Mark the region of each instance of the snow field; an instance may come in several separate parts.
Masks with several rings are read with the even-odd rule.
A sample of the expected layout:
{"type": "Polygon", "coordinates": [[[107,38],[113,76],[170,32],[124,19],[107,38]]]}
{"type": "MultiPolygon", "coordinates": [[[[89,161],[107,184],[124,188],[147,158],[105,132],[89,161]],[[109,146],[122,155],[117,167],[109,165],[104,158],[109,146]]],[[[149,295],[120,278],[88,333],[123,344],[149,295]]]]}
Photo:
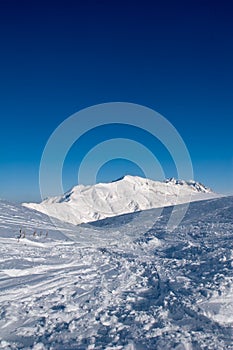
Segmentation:
{"type": "Polygon", "coordinates": [[[60,230],[53,227],[48,217],[29,209],[1,202],[0,235],[1,260],[0,265],[0,347],[7,350],[30,349],[36,350],[79,349],[177,349],[232,349],[232,308],[233,304],[232,291],[233,282],[232,267],[232,238],[233,234],[232,213],[233,203],[232,197],[192,203],[182,224],[173,232],[165,231],[164,224],[169,216],[171,208],[165,208],[160,217],[148,232],[145,227],[151,227],[151,221],[157,214],[157,209],[145,211],[135,227],[126,216],[108,219],[89,225],[74,226],[59,222],[60,230]],[[27,236],[17,241],[16,234],[22,224],[27,236]],[[34,230],[41,231],[43,226],[43,232],[48,229],[48,237],[41,235],[33,236],[34,230]]]}

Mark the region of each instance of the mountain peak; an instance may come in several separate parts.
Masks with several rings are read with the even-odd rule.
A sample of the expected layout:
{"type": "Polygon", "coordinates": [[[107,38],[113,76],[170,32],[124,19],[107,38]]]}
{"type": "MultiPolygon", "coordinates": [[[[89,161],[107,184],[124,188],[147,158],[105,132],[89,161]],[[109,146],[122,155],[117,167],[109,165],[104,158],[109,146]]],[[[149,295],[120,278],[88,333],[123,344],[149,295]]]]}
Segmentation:
{"type": "Polygon", "coordinates": [[[120,177],[115,180],[111,181],[111,183],[118,182],[123,180],[130,181],[128,180],[133,181],[137,179],[144,180],[145,180],[145,178],[138,176],[126,174],[127,175],[124,175],[120,177]]]}
{"type": "Polygon", "coordinates": [[[208,193],[212,193],[213,192],[212,190],[201,183],[194,180],[190,180],[188,181],[175,179],[174,177],[170,178],[169,178],[163,181],[168,184],[179,185],[183,186],[184,185],[189,186],[198,192],[208,193]]]}
{"type": "Polygon", "coordinates": [[[118,182],[124,179],[127,175],[123,175],[125,176],[122,176],[116,179],[111,181],[111,183],[118,182]]]}
{"type": "Polygon", "coordinates": [[[173,178],[160,182],[137,176],[125,175],[119,179],[109,183],[98,183],[94,185],[77,185],[63,195],[49,198],[43,201],[39,204],[35,203],[24,203],[23,205],[70,223],[77,224],[94,221],[105,218],[138,211],[179,204],[187,202],[213,198],[218,196],[203,185],[192,180],[188,181],[181,180],[177,180],[173,178]]]}

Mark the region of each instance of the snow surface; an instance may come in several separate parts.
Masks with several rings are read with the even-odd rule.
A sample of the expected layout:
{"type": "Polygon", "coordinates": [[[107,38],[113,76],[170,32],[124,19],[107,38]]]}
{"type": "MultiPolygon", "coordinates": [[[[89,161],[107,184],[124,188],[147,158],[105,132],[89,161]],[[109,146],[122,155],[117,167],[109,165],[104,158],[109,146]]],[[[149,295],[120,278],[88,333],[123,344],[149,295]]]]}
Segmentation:
{"type": "MultiPolygon", "coordinates": [[[[46,215],[21,206],[0,202],[0,334],[0,348],[10,350],[27,349],[40,350],[85,349],[148,350],[233,349],[232,329],[233,325],[233,275],[232,271],[233,221],[233,197],[222,198],[191,203],[188,211],[180,226],[171,233],[165,229],[172,207],[165,208],[153,227],[154,218],[158,216],[159,209],[152,209],[139,213],[133,213],[78,226],[57,221],[55,228],[46,215]],[[25,238],[18,239],[20,227],[25,234],[25,238]]],[[[182,205],[178,205],[175,210],[182,210],[182,205]]]]}
{"type": "Polygon", "coordinates": [[[155,181],[139,177],[128,175],[117,181],[110,183],[101,183],[91,186],[87,186],[79,185],[74,187],[62,196],[58,196],[46,199],[41,203],[24,203],[23,205],[64,221],[74,224],[90,222],[126,213],[136,212],[142,210],[167,206],[194,201],[217,197],[218,195],[214,193],[208,188],[198,182],[192,181],[187,182],[180,180],[170,179],[163,182],[155,181]]]}

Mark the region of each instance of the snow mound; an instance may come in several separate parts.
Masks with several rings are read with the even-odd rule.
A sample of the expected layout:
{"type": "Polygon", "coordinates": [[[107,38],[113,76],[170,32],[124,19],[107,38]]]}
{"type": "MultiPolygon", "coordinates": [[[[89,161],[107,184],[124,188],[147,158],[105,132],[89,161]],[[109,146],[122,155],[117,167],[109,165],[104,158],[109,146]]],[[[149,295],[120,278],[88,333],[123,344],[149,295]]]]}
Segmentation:
{"type": "Polygon", "coordinates": [[[200,183],[192,181],[177,180],[173,178],[161,182],[135,176],[131,176],[127,175],[111,183],[100,183],[90,186],[79,185],[74,187],[63,195],[49,198],[39,203],[23,203],[23,206],[33,209],[59,219],[65,222],[76,224],[85,223],[100,220],[109,217],[155,208],[179,204],[188,202],[213,198],[218,196],[214,192],[200,183]]]}

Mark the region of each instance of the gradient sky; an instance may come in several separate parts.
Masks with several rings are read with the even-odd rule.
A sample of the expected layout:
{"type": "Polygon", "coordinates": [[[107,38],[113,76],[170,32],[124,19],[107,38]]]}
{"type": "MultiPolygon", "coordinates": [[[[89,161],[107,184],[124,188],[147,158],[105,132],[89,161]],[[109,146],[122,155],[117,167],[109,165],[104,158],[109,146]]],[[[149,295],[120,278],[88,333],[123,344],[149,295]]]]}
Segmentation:
{"type": "MultiPolygon", "coordinates": [[[[211,187],[217,192],[232,193],[233,189],[232,131],[233,127],[233,2],[229,0],[151,1],[22,1],[2,0],[0,6],[0,34],[1,38],[0,95],[1,132],[0,143],[1,148],[0,163],[0,198],[16,201],[26,201],[39,200],[38,174],[41,154],[49,136],[62,121],[72,114],[85,107],[105,102],[119,101],[136,103],[150,107],[165,116],[176,128],[185,142],[192,158],[195,179],[211,187]]],[[[127,173],[142,175],[134,164],[122,160],[118,160],[103,167],[97,176],[98,181],[112,180],[127,173]]],[[[66,190],[76,183],[78,164],[85,153],[74,145],[67,157],[64,167],[64,182],[66,190]]],[[[117,135],[117,129],[96,130],[92,137],[86,137],[81,149],[87,151],[96,143],[117,135]]],[[[154,146],[154,150],[165,170],[166,176],[174,176],[174,170],[165,151],[160,147],[154,146]]],[[[150,136],[131,131],[126,128],[123,132],[127,138],[133,133],[133,138],[153,148],[150,136]]]]}

